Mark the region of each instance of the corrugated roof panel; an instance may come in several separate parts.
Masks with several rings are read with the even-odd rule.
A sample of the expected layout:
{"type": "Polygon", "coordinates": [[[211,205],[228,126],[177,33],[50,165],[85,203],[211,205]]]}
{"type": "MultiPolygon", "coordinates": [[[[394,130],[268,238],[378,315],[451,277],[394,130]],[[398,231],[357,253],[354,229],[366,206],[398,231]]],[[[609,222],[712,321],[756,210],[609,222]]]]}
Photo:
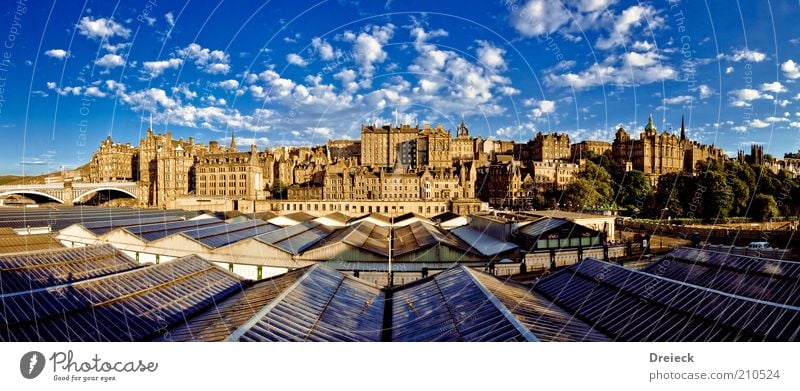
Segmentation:
{"type": "Polygon", "coordinates": [[[469,226],[464,226],[453,229],[450,232],[465,242],[473,249],[474,249],[486,256],[493,256],[508,251],[519,248],[517,245],[509,242],[501,241],[488,234],[469,226]]]}
{"type": "Polygon", "coordinates": [[[151,241],[160,239],[170,235],[186,231],[217,226],[225,223],[221,220],[216,218],[206,218],[195,220],[185,220],[144,225],[128,227],[124,228],[124,230],[140,238],[145,241],[151,241]]]}
{"type": "Polygon", "coordinates": [[[308,221],[303,223],[288,227],[277,229],[271,232],[256,237],[256,240],[276,247],[290,254],[297,254],[312,246],[335,230],[313,221],[308,221]]]}
{"type": "Polygon", "coordinates": [[[0,293],[5,294],[37,289],[69,283],[110,274],[139,267],[139,263],[117,250],[112,245],[104,245],[70,248],[0,256],[0,293]]]}
{"type": "Polygon", "coordinates": [[[629,270],[617,265],[588,258],[582,262],[540,280],[535,287],[536,291],[616,340],[633,341],[792,341],[800,339],[800,308],[781,305],[730,294],[637,271],[629,270]]]}
{"type": "Polygon", "coordinates": [[[0,238],[0,254],[4,254],[24,252],[35,251],[42,251],[52,249],[64,248],[61,242],[48,234],[34,235],[7,235],[0,238]]]}
{"type": "Polygon", "coordinates": [[[495,277],[472,269],[467,270],[493,295],[498,298],[511,313],[541,341],[610,341],[609,337],[597,331],[573,315],[537,294],[527,287],[511,282],[501,281],[495,277]]]}
{"type": "Polygon", "coordinates": [[[158,216],[154,217],[146,217],[123,219],[114,219],[95,221],[83,223],[82,226],[96,235],[101,235],[121,227],[145,225],[150,224],[163,223],[182,220],[182,218],[175,216],[158,216]]]}
{"type": "Polygon", "coordinates": [[[792,306],[800,306],[800,262],[773,260],[697,249],[683,248],[673,251],[647,267],[643,271],[664,277],[729,293],[792,306]]]}
{"type": "Polygon", "coordinates": [[[259,281],[239,292],[230,298],[216,304],[201,314],[191,319],[187,322],[171,330],[157,340],[162,341],[220,341],[224,340],[292,285],[305,273],[308,269],[299,269],[268,279],[259,281]]]}
{"type": "Polygon", "coordinates": [[[281,295],[263,309],[252,319],[233,334],[230,339],[244,341],[380,341],[383,317],[384,293],[379,289],[362,281],[347,277],[336,271],[321,265],[316,265],[311,268],[281,295]]]}
{"type": "Polygon", "coordinates": [[[475,280],[464,267],[453,267],[423,282],[399,288],[393,292],[392,325],[392,340],[397,341],[518,341],[531,340],[531,334],[526,330],[521,330],[521,324],[513,318],[509,318],[491,297],[477,284],[475,280]]]}
{"type": "Polygon", "coordinates": [[[126,272],[55,287],[0,296],[0,318],[7,327],[0,331],[0,341],[139,341],[157,336],[168,328],[181,322],[241,288],[242,279],[196,256],[189,256],[166,263],[146,267],[126,272]]]}
{"type": "Polygon", "coordinates": [[[562,226],[566,224],[571,223],[567,220],[547,217],[538,220],[519,228],[519,232],[533,237],[538,237],[544,233],[551,230],[562,226]]]}

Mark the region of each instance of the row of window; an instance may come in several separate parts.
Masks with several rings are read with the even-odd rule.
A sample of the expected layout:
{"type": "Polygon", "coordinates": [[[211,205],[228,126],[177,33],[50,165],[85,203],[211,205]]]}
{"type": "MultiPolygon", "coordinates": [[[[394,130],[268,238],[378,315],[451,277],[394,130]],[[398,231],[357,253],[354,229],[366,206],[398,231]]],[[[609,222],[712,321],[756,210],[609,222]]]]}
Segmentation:
{"type": "MultiPolygon", "coordinates": [[[[341,211],[359,213],[405,213],[405,206],[380,206],[340,204],[310,203],[305,204],[301,203],[285,203],[281,205],[281,210],[286,211],[328,211],[332,212],[337,211],[341,211]]],[[[421,214],[425,213],[429,214],[434,213],[436,214],[446,212],[447,208],[443,206],[434,205],[436,206],[418,206],[417,213],[421,214]]]]}

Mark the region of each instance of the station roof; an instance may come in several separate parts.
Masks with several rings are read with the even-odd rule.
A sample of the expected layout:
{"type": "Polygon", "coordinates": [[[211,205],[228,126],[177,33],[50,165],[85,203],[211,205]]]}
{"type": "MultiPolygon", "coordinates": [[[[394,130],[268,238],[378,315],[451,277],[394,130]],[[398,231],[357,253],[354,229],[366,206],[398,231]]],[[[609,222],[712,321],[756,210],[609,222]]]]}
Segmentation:
{"type": "Polygon", "coordinates": [[[5,294],[38,289],[50,286],[65,284],[124,271],[139,267],[139,263],[116,249],[110,245],[101,245],[40,251],[0,256],[0,293],[5,294]]]}
{"type": "Polygon", "coordinates": [[[53,231],[58,231],[71,225],[98,221],[121,220],[165,216],[176,216],[187,219],[203,214],[198,211],[147,209],[121,208],[104,208],[88,206],[64,207],[21,208],[0,208],[0,227],[22,228],[50,226],[53,231]]]}
{"type": "Polygon", "coordinates": [[[609,338],[598,332],[552,303],[516,284],[507,284],[493,277],[459,265],[451,268],[432,277],[397,288],[393,293],[392,322],[392,340],[397,341],[604,341],[609,338]]]}
{"type": "Polygon", "coordinates": [[[800,307],[800,262],[784,261],[689,248],[681,248],[671,252],[665,257],[643,269],[646,272],[674,280],[701,286],[728,293],[791,306],[800,307]]]}
{"type": "Polygon", "coordinates": [[[0,341],[91,341],[95,342],[118,341],[139,341],[151,339],[164,332],[167,326],[179,324],[203,309],[242,289],[242,278],[196,256],[188,256],[168,262],[78,282],[0,296],[0,320],[6,327],[0,329],[0,341]]]}
{"type": "Polygon", "coordinates": [[[194,229],[182,232],[180,234],[197,241],[210,248],[219,248],[236,242],[280,229],[282,227],[260,220],[251,220],[237,223],[229,223],[194,229]]]}
{"type": "Polygon", "coordinates": [[[588,258],[579,263],[542,279],[535,286],[536,291],[615,340],[630,341],[794,341],[800,339],[800,308],[751,298],[640,271],[630,270],[618,265],[588,258]]]}
{"type": "Polygon", "coordinates": [[[472,249],[476,250],[482,254],[489,257],[497,255],[507,251],[513,250],[519,247],[515,244],[500,240],[471,226],[462,226],[449,231],[454,235],[468,244],[472,249]]]}
{"type": "Polygon", "coordinates": [[[308,221],[295,225],[273,230],[267,233],[256,236],[255,240],[275,247],[287,253],[297,255],[313,245],[333,232],[334,228],[323,225],[314,221],[308,221]]]}
{"type": "Polygon", "coordinates": [[[204,219],[172,221],[167,221],[159,223],[125,227],[123,230],[147,242],[157,240],[178,233],[219,226],[226,223],[218,218],[204,218],[204,219]]]}
{"type": "Polygon", "coordinates": [[[183,221],[182,217],[174,216],[155,216],[153,217],[140,217],[120,219],[110,219],[81,223],[80,226],[96,235],[101,235],[118,228],[154,224],[162,224],[177,221],[183,221]]]}
{"type": "Polygon", "coordinates": [[[275,298],[229,336],[226,340],[239,341],[379,341],[382,329],[385,298],[382,290],[377,287],[346,275],[320,264],[312,266],[279,296],[275,298]]]}
{"type": "Polygon", "coordinates": [[[32,251],[54,249],[63,248],[64,246],[57,240],[48,234],[26,235],[14,235],[8,235],[0,236],[0,254],[14,253],[32,251]]]}
{"type": "Polygon", "coordinates": [[[471,251],[471,246],[456,236],[447,234],[441,231],[436,227],[426,223],[416,221],[408,225],[394,228],[393,243],[393,254],[400,255],[442,244],[467,252],[471,251]]]}
{"type": "Polygon", "coordinates": [[[354,247],[360,248],[379,255],[388,257],[389,246],[388,245],[389,231],[388,227],[378,225],[368,221],[360,221],[351,225],[336,231],[326,238],[325,242],[319,242],[306,249],[312,249],[319,248],[339,242],[347,244],[354,247]]]}

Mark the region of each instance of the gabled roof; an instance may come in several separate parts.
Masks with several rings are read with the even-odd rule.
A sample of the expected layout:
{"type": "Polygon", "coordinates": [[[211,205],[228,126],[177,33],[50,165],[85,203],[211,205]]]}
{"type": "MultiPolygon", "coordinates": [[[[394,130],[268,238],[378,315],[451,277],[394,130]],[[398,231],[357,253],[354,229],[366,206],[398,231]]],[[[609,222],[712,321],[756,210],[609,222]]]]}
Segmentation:
{"type": "Polygon", "coordinates": [[[497,255],[507,251],[510,251],[518,248],[517,244],[499,240],[491,235],[490,235],[470,226],[463,226],[451,230],[450,233],[467,243],[468,246],[484,255],[489,257],[497,255]]]}
{"type": "Polygon", "coordinates": [[[64,247],[60,242],[50,235],[46,234],[36,235],[21,235],[13,234],[0,237],[0,254],[5,254],[22,252],[37,251],[62,248],[64,247]]]}
{"type": "Polygon", "coordinates": [[[800,307],[785,305],[747,297],[639,271],[631,270],[615,264],[588,258],[581,262],[544,278],[535,285],[536,291],[584,321],[616,340],[629,341],[792,341],[800,340],[800,307]]]}
{"type": "Polygon", "coordinates": [[[392,296],[392,324],[391,335],[393,341],[550,341],[558,340],[579,341],[601,341],[609,339],[579,320],[573,318],[561,308],[519,286],[505,284],[495,278],[459,265],[455,266],[432,277],[394,289],[392,296]]]}
{"type": "Polygon", "coordinates": [[[5,294],[38,289],[50,286],[65,284],[128,270],[139,267],[139,263],[117,250],[109,244],[102,245],[39,251],[0,256],[0,294],[5,294]]]}
{"type": "Polygon", "coordinates": [[[205,307],[210,306],[236,291],[242,289],[241,278],[197,256],[189,256],[168,262],[78,282],[0,296],[0,322],[6,325],[0,331],[0,341],[92,341],[96,342],[117,341],[140,341],[152,338],[164,332],[166,327],[179,324],[205,307]]]}
{"type": "Polygon", "coordinates": [[[157,240],[171,235],[187,231],[196,230],[218,226],[225,224],[223,221],[216,218],[206,218],[195,220],[184,220],[164,222],[153,224],[149,224],[134,226],[128,226],[121,229],[137,237],[146,242],[157,240]]]}
{"type": "Polygon", "coordinates": [[[181,232],[180,234],[211,248],[218,248],[246,239],[269,232],[280,229],[282,227],[260,220],[251,220],[243,222],[219,225],[210,227],[190,230],[181,232]]]}
{"type": "Polygon", "coordinates": [[[381,226],[368,221],[360,221],[349,226],[336,231],[326,238],[324,242],[319,242],[305,250],[310,250],[320,248],[341,242],[376,254],[381,256],[388,257],[389,246],[388,245],[389,231],[388,227],[381,226]]]}
{"type": "Polygon", "coordinates": [[[393,244],[394,255],[400,255],[442,244],[466,252],[471,250],[470,245],[461,240],[455,236],[447,234],[441,231],[436,227],[426,223],[418,222],[414,222],[406,226],[398,227],[394,227],[393,244]]]}
{"type": "Polygon", "coordinates": [[[302,252],[330,234],[334,229],[313,221],[308,221],[300,224],[287,227],[276,229],[272,231],[255,237],[255,240],[270,245],[290,254],[296,255],[302,252]]]}
{"type": "Polygon", "coordinates": [[[702,286],[724,292],[785,305],[800,307],[800,263],[792,261],[784,261],[690,248],[681,248],[671,252],[665,257],[643,269],[642,271],[674,280],[702,286]]]}
{"type": "Polygon", "coordinates": [[[385,298],[382,289],[358,279],[353,278],[320,264],[308,268],[287,288],[226,338],[230,341],[380,341],[383,324],[385,298]]]}

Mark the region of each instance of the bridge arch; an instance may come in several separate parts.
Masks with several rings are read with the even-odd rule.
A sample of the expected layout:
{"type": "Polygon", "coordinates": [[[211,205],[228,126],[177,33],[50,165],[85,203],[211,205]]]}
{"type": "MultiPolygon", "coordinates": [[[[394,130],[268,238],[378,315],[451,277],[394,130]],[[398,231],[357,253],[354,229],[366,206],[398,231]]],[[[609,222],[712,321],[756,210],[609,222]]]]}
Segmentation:
{"type": "Polygon", "coordinates": [[[126,194],[135,199],[137,198],[135,194],[123,189],[115,187],[101,187],[97,188],[93,188],[84,192],[73,199],[72,202],[75,203],[79,202],[81,198],[90,194],[105,191],[115,191],[120,192],[126,194]]]}
{"type": "Polygon", "coordinates": [[[33,190],[18,189],[20,190],[15,190],[0,192],[0,197],[13,194],[22,195],[28,194],[35,195],[47,198],[55,201],[62,204],[65,202],[59,198],[49,194],[33,190]]]}

